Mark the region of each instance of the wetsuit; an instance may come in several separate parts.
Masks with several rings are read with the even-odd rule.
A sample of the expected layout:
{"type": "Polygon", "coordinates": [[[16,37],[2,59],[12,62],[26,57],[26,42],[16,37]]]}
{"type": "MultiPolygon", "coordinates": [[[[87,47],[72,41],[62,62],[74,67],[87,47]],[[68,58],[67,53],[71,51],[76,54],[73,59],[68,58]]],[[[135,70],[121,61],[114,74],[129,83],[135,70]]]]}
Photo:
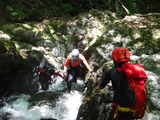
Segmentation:
{"type": "MultiPolygon", "coordinates": [[[[79,54],[79,58],[75,59],[73,59],[71,55],[67,56],[66,60],[64,64],[64,69],[67,69],[68,78],[67,76],[66,80],[67,78],[67,87],[69,91],[71,90],[71,86],[72,82],[76,82],[77,81],[77,77],[79,76],[81,72],[80,70],[83,65],[83,63],[90,72],[91,70],[91,69],[88,63],[85,58],[82,54],[79,54]]],[[[65,71],[67,70],[63,70],[65,71]]]]}
{"type": "Polygon", "coordinates": [[[116,69],[116,68],[120,68],[122,64],[125,64],[123,63],[118,63],[120,64],[115,63],[115,67],[113,67],[113,68],[109,70],[104,72],[101,79],[102,79],[102,81],[99,86],[100,89],[103,89],[110,81],[112,82],[112,86],[114,91],[114,95],[112,105],[112,110],[110,115],[110,119],[108,120],[134,120],[132,119],[127,119],[131,117],[132,117],[133,113],[126,112],[126,113],[119,112],[118,114],[119,114],[117,119],[114,119],[113,117],[115,113],[115,109],[117,109],[113,107],[115,107],[115,105],[119,104],[119,102],[121,98],[120,87],[121,87],[120,84],[120,76],[117,70],[116,69]]]}
{"type": "Polygon", "coordinates": [[[117,103],[118,103],[118,99],[120,94],[119,95],[120,89],[119,91],[120,87],[120,78],[118,72],[115,68],[110,69],[112,70],[106,71],[104,72],[102,76],[102,82],[101,82],[99,87],[101,88],[99,89],[103,89],[110,81],[112,82],[112,86],[114,91],[114,96],[113,101],[117,103]]]}

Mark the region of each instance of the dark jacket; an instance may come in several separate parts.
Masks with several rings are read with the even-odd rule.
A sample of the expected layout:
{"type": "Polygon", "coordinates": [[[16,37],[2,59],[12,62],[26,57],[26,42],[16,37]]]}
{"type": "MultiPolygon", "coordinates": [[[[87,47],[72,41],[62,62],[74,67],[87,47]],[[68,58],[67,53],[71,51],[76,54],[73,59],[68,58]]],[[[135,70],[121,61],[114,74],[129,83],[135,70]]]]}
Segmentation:
{"type": "Polygon", "coordinates": [[[100,89],[102,89],[111,81],[112,82],[112,86],[114,91],[114,95],[113,102],[119,103],[118,102],[120,98],[120,75],[116,69],[116,68],[120,68],[122,64],[125,64],[123,63],[118,64],[114,63],[115,65],[115,67],[114,67],[108,71],[105,71],[103,74],[101,79],[102,81],[99,86],[100,89]]]}

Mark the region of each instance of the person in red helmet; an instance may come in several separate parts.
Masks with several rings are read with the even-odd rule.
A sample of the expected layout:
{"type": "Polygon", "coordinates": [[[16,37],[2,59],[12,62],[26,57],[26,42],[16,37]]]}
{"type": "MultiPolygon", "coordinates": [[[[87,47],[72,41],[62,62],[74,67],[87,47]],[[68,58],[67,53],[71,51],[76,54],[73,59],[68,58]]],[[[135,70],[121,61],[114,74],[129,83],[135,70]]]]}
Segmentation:
{"type": "MultiPolygon", "coordinates": [[[[125,76],[128,76],[127,73],[124,73],[124,69],[126,69],[130,72],[131,76],[131,82],[134,81],[134,78],[132,78],[137,76],[135,75],[139,75],[137,78],[135,83],[133,84],[139,84],[138,86],[140,88],[140,92],[138,97],[141,97],[141,93],[142,95],[141,101],[142,99],[142,105],[145,106],[145,102],[144,102],[146,98],[145,90],[146,92],[145,82],[147,78],[145,73],[143,67],[138,64],[127,63],[130,61],[130,54],[128,50],[124,48],[118,48],[112,51],[111,58],[113,59],[114,67],[111,69],[107,71],[104,71],[103,75],[102,73],[101,83],[99,84],[99,88],[96,90],[100,92],[100,90],[104,88],[108,85],[109,85],[110,81],[113,88],[114,94],[112,102],[112,105],[110,109],[111,110],[110,115],[108,120],[135,120],[133,119],[139,115],[135,116],[137,107],[137,101],[135,97],[135,93],[130,89],[135,87],[130,87],[130,86],[127,80],[129,79],[125,76]],[[129,99],[134,99],[130,101],[135,101],[133,102],[129,102],[128,103],[129,99]],[[128,94],[129,92],[129,97],[126,97],[125,94],[128,94]],[[136,73],[132,73],[132,71],[133,67],[134,69],[133,71],[136,73]],[[141,81],[137,81],[140,79],[141,79],[141,81]],[[131,69],[129,69],[130,67],[131,65],[131,69]],[[142,78],[138,77],[141,76],[142,78]],[[140,83],[142,84],[140,85],[139,83],[140,83]],[[126,88],[128,89],[123,89],[126,88]]],[[[143,117],[145,110],[143,106],[143,109],[139,114],[140,117],[143,117]]],[[[142,106],[138,103],[138,104],[140,107],[142,106]]]]}
{"type": "Polygon", "coordinates": [[[73,49],[69,55],[68,55],[64,64],[64,76],[68,76],[66,78],[67,84],[67,88],[69,93],[71,89],[72,82],[76,82],[77,80],[77,76],[78,78],[80,74],[80,70],[82,66],[83,63],[85,66],[91,74],[92,76],[94,73],[91,68],[84,56],[80,53],[78,49],[73,49]]]}

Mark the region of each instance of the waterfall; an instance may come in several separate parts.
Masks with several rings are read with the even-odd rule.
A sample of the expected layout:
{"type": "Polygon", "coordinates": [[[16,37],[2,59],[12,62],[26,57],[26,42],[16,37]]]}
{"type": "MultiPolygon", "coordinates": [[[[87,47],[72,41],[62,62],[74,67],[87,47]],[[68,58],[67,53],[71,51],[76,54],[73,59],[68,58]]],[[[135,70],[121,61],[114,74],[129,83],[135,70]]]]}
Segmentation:
{"type": "MultiPolygon", "coordinates": [[[[1,103],[3,103],[3,105],[0,110],[0,120],[39,120],[42,118],[52,118],[58,120],[74,120],[76,119],[79,107],[81,105],[81,101],[82,93],[79,91],[81,87],[82,89],[83,83],[83,81],[82,80],[78,80],[73,86],[73,90],[69,93],[63,91],[66,87],[66,83],[62,78],[58,77],[56,77],[56,82],[52,83],[47,92],[44,93],[51,92],[61,92],[60,96],[55,99],[56,100],[50,103],[49,102],[43,103],[43,101],[38,101],[44,104],[39,105],[37,104],[30,106],[32,104],[28,101],[31,97],[30,95],[20,94],[16,95],[12,95],[8,97],[3,97],[5,98],[1,99],[1,103]],[[53,103],[55,104],[53,108],[53,103]]],[[[37,94],[43,93],[45,91],[40,90],[37,94]]]]}

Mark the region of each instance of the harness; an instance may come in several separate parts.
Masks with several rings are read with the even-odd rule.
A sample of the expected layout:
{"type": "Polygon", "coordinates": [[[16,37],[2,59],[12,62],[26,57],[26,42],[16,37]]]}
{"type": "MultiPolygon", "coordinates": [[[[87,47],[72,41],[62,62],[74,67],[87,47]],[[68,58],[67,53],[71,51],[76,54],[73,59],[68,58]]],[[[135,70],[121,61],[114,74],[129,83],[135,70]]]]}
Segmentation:
{"type": "Polygon", "coordinates": [[[113,115],[114,119],[116,119],[118,115],[118,111],[125,112],[123,113],[128,112],[132,112],[133,114],[133,116],[136,112],[136,110],[132,110],[131,108],[120,107],[120,105],[117,105],[114,116],[113,115]]]}
{"type": "MultiPolygon", "coordinates": [[[[70,52],[69,56],[71,60],[71,63],[74,63],[75,59],[70,52]]],[[[78,61],[81,62],[79,57],[78,56],[78,61]]]]}

